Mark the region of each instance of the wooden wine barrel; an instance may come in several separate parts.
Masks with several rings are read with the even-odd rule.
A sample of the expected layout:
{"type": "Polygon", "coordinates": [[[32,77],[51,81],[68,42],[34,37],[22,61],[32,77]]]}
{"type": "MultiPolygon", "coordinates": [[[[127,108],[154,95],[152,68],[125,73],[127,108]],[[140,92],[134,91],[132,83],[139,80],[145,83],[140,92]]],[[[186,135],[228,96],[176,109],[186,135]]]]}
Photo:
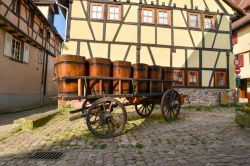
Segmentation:
{"type": "MultiPolygon", "coordinates": [[[[114,61],[113,64],[113,77],[116,78],[130,78],[131,76],[131,63],[126,61],[114,61]]],[[[113,83],[113,94],[129,94],[130,88],[130,81],[122,81],[114,80],[113,83]]]]}
{"type": "MultiPolygon", "coordinates": [[[[111,77],[111,61],[108,59],[95,57],[95,58],[88,59],[89,65],[89,76],[94,77],[98,76],[99,77],[111,77]]],[[[109,80],[102,80],[104,81],[98,80],[90,80],[89,85],[90,93],[93,95],[99,95],[104,94],[102,93],[109,94],[110,92],[110,85],[111,81],[109,80]]]]}
{"type": "MultiPolygon", "coordinates": [[[[147,64],[139,63],[137,64],[133,64],[133,78],[140,79],[147,79],[148,77],[148,66],[147,64]]],[[[135,93],[147,93],[148,86],[147,88],[147,82],[145,81],[136,81],[135,84],[135,93]]]]}
{"type": "MultiPolygon", "coordinates": [[[[162,80],[162,68],[163,67],[159,66],[153,65],[155,66],[150,66],[149,69],[149,78],[152,79],[157,79],[162,80]]],[[[155,82],[151,81],[150,84],[150,93],[161,93],[162,87],[162,82],[155,82]]]]}
{"type": "MultiPolygon", "coordinates": [[[[169,81],[173,80],[173,76],[172,69],[169,67],[163,67],[162,70],[162,79],[164,80],[168,80],[169,81]]],[[[165,82],[163,85],[163,91],[167,91],[166,90],[171,88],[172,87],[172,83],[170,82],[165,82]]]]}
{"type": "MultiPolygon", "coordinates": [[[[56,78],[59,79],[63,77],[64,76],[85,76],[86,74],[86,62],[85,57],[76,55],[60,55],[62,56],[57,56],[55,59],[55,66],[54,64],[56,78]]],[[[66,80],[58,80],[57,82],[58,88],[58,92],[60,96],[68,96],[77,95],[78,89],[78,81],[76,80],[64,81],[66,80]]]]}

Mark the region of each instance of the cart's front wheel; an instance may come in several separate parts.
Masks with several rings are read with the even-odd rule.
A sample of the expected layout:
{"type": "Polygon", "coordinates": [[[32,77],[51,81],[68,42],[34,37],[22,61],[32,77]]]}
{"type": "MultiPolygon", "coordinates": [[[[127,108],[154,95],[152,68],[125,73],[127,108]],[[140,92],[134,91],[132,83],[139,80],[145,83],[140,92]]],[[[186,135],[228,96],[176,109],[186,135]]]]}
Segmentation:
{"type": "Polygon", "coordinates": [[[168,89],[164,94],[161,101],[161,111],[163,116],[166,120],[170,120],[175,119],[178,117],[180,110],[181,105],[180,104],[180,97],[179,93],[176,90],[172,89],[168,89]]]}
{"type": "Polygon", "coordinates": [[[86,120],[88,128],[94,135],[100,138],[111,138],[119,135],[123,132],[127,119],[127,115],[126,110],[123,104],[119,101],[113,98],[101,98],[93,103],[91,107],[89,109],[87,113],[86,120]]]}
{"type": "Polygon", "coordinates": [[[140,116],[145,117],[149,116],[152,112],[154,108],[154,104],[151,104],[145,103],[143,104],[135,105],[136,112],[140,115],[140,116]]]}

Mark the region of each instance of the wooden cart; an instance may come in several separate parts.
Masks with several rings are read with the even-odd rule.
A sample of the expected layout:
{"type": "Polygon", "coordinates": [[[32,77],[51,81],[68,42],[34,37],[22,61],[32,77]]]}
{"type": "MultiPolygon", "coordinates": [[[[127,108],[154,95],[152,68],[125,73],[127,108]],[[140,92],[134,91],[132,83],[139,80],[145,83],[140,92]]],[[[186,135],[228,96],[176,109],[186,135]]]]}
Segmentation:
{"type": "Polygon", "coordinates": [[[78,94],[72,96],[60,94],[57,99],[66,101],[71,100],[80,100],[85,99],[81,109],[71,111],[70,114],[74,114],[70,118],[71,121],[81,118],[85,118],[89,130],[96,136],[100,138],[111,138],[119,135],[123,132],[125,125],[127,121],[127,114],[125,106],[134,105],[136,111],[140,116],[145,117],[149,116],[152,112],[155,104],[160,104],[161,108],[161,112],[163,116],[166,120],[175,119],[179,114],[181,106],[181,97],[177,90],[171,88],[169,89],[164,89],[164,83],[171,83],[175,81],[158,80],[154,79],[144,79],[124,78],[102,77],[78,76],[65,76],[55,81],[74,81],[78,80],[78,94]],[[149,83],[156,82],[160,82],[162,86],[161,87],[161,93],[147,93],[143,94],[138,92],[136,86],[140,82],[145,82],[149,83]],[[106,81],[117,81],[119,84],[119,88],[120,94],[106,94],[107,90],[104,89],[103,82],[106,81]],[[99,90],[95,95],[89,92],[89,81],[95,81],[99,82],[99,90]],[[129,94],[122,94],[122,82],[125,81],[130,82],[131,89],[129,94]]]}

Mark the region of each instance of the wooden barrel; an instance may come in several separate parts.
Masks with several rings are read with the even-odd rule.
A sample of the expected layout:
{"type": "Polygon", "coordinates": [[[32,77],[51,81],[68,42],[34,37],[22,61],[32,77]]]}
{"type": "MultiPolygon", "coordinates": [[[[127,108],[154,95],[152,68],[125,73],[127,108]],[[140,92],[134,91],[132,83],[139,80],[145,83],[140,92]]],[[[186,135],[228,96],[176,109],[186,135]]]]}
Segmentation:
{"type": "MultiPolygon", "coordinates": [[[[110,77],[111,75],[111,62],[109,59],[101,58],[95,57],[97,58],[94,58],[88,59],[89,65],[89,76],[94,77],[110,77]]],[[[104,81],[98,80],[90,80],[89,85],[90,86],[89,89],[91,94],[94,95],[99,95],[104,94],[102,93],[109,94],[110,92],[110,85],[111,81],[109,80],[102,80],[104,81]]]]}
{"type": "MultiPolygon", "coordinates": [[[[131,76],[131,63],[126,61],[114,61],[113,64],[113,77],[116,78],[130,78],[131,76]]],[[[113,83],[113,94],[129,94],[130,86],[130,81],[122,81],[114,80],[113,83]]]]}
{"type": "MultiPolygon", "coordinates": [[[[62,56],[57,56],[55,59],[55,67],[54,65],[55,70],[56,78],[59,79],[63,77],[64,76],[85,76],[86,74],[86,62],[85,57],[76,55],[60,55],[62,56]]],[[[77,80],[73,80],[67,81],[63,80],[59,80],[57,82],[58,88],[58,92],[60,96],[68,96],[77,95],[78,89],[78,87],[77,80]]]]}
{"type": "MultiPolygon", "coordinates": [[[[159,66],[153,65],[155,66],[150,66],[149,69],[149,78],[151,79],[155,79],[162,80],[162,68],[163,67],[159,66]]],[[[151,81],[150,84],[150,93],[161,93],[162,87],[162,82],[157,82],[151,81]]]]}
{"type": "MultiPolygon", "coordinates": [[[[172,81],[173,80],[173,76],[172,69],[169,67],[163,67],[162,70],[162,79],[165,80],[172,81]]],[[[172,86],[171,82],[165,82],[163,85],[163,91],[167,91],[166,90],[171,88],[172,86]]]]}
{"type": "MultiPolygon", "coordinates": [[[[138,79],[147,79],[148,77],[148,66],[147,64],[139,63],[137,64],[133,64],[133,78],[138,79]]],[[[135,93],[147,93],[147,82],[145,81],[136,81],[135,84],[135,93]]]]}

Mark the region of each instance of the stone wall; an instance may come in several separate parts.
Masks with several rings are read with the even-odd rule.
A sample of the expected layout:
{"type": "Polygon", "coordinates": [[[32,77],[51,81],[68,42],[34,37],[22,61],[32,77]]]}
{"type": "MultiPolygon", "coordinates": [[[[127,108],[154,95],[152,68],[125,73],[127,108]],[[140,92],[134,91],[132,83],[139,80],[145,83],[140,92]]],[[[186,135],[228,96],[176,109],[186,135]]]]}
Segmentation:
{"type": "Polygon", "coordinates": [[[234,104],[236,101],[236,94],[235,90],[231,89],[194,89],[182,88],[184,89],[179,89],[177,90],[187,96],[185,99],[185,105],[203,105],[207,106],[214,105],[219,105],[220,103],[220,93],[222,92],[226,92],[228,97],[228,100],[229,104],[234,104]]]}

